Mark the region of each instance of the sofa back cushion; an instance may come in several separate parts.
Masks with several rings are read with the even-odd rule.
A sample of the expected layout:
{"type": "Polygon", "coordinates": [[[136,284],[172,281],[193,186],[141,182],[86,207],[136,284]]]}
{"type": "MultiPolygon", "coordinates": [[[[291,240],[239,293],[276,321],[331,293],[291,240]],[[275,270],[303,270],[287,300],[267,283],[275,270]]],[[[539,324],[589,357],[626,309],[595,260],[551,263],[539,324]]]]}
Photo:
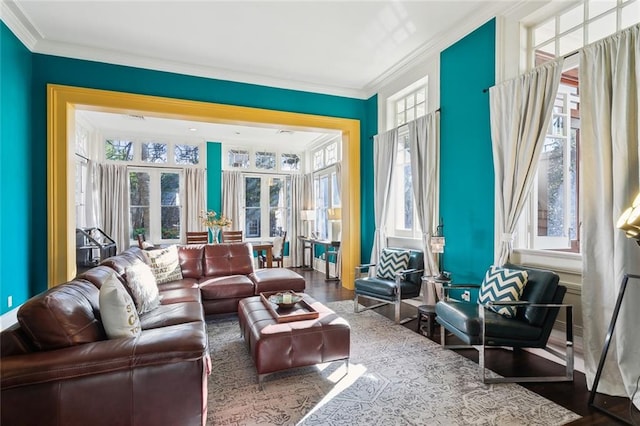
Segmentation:
{"type": "Polygon", "coordinates": [[[253,253],[251,243],[221,243],[219,244],[209,244],[204,246],[204,275],[212,277],[234,275],[248,275],[254,272],[253,263],[253,253]]]}
{"type": "Polygon", "coordinates": [[[183,278],[191,278],[198,279],[203,276],[203,262],[204,244],[191,244],[178,247],[178,252],[180,267],[182,272],[183,278]]]}
{"type": "Polygon", "coordinates": [[[17,314],[18,322],[35,347],[40,350],[49,350],[67,347],[106,339],[106,336],[95,307],[99,305],[99,291],[97,287],[88,281],[74,280],[51,289],[30,299],[21,306],[17,314]]]}

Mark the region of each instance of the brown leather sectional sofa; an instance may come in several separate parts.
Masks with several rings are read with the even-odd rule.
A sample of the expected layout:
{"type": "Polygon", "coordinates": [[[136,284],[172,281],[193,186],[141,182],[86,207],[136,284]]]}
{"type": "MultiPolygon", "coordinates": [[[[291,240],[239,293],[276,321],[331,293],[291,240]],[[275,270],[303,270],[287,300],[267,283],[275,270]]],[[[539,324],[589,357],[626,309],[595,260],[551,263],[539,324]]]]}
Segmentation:
{"type": "Polygon", "coordinates": [[[178,250],[183,279],[158,285],[162,299],[160,307],[140,315],[142,332],[138,338],[107,339],[101,320],[98,298],[100,285],[114,272],[123,283],[125,267],[146,258],[138,247],[131,248],[116,256],[104,260],[101,264],[70,281],[29,299],[18,311],[18,324],[0,334],[1,407],[0,424],[5,425],[53,425],[57,426],[98,425],[204,425],[207,417],[207,378],[210,368],[208,345],[216,342],[208,342],[205,315],[237,311],[238,300],[264,292],[289,289],[304,291],[304,278],[287,269],[254,270],[251,244],[229,244],[180,246],[178,250]]]}

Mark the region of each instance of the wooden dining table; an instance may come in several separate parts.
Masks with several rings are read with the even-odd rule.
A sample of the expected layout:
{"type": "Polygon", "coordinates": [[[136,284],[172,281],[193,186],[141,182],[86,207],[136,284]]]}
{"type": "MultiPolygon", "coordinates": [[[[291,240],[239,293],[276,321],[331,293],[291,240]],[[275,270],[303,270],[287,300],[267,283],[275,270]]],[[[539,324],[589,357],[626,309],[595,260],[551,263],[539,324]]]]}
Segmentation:
{"type": "Polygon", "coordinates": [[[258,254],[263,251],[265,252],[266,264],[266,268],[273,268],[273,242],[269,241],[263,241],[261,242],[252,242],[252,247],[254,251],[258,252],[258,254]]]}

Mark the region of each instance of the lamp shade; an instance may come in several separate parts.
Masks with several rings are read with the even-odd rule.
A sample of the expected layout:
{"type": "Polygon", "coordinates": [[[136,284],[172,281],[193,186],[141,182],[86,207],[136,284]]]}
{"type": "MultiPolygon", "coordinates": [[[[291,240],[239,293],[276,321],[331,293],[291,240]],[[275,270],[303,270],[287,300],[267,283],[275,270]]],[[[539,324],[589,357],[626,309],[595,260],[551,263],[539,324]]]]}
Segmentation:
{"type": "Polygon", "coordinates": [[[640,192],[634,199],[631,207],[628,208],[621,214],[616,223],[616,227],[625,231],[627,237],[636,239],[640,241],[640,192]]]}
{"type": "Polygon", "coordinates": [[[328,211],[328,220],[333,221],[337,221],[341,220],[341,208],[329,208],[328,211]]]}
{"type": "Polygon", "coordinates": [[[432,237],[430,241],[431,251],[433,253],[444,253],[445,239],[444,237],[432,237]]]}
{"type": "Polygon", "coordinates": [[[315,212],[315,210],[302,210],[300,211],[301,215],[301,220],[306,221],[314,221],[316,217],[315,212]]]}

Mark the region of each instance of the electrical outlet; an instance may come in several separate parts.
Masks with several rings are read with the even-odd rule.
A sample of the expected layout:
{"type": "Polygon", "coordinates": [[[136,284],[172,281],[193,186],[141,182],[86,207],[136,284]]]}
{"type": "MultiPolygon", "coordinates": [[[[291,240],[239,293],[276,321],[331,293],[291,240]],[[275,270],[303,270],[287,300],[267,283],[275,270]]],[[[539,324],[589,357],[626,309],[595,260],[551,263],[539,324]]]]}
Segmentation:
{"type": "Polygon", "coordinates": [[[467,290],[462,293],[462,299],[466,301],[470,301],[470,291],[467,290]]]}
{"type": "Polygon", "coordinates": [[[12,296],[8,296],[7,300],[7,304],[9,308],[11,308],[13,303],[12,300],[12,296]]]}

